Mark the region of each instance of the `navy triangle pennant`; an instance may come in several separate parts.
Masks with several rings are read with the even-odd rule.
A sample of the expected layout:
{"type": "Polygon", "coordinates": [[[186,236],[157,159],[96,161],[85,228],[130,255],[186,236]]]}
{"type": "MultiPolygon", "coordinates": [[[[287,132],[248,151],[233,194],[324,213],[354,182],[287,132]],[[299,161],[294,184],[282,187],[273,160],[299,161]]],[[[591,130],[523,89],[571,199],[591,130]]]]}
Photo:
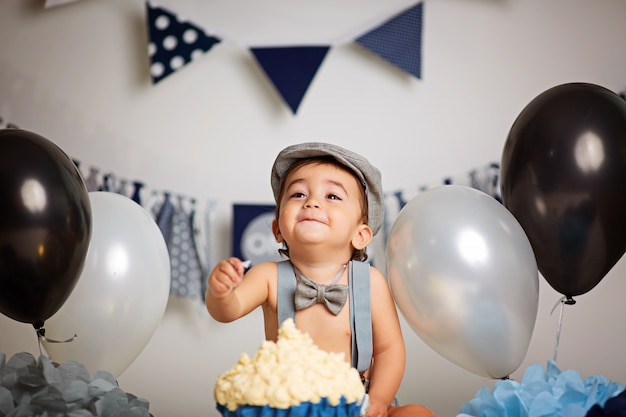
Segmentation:
{"type": "Polygon", "coordinates": [[[277,47],[251,48],[251,51],[259,64],[270,79],[292,111],[295,114],[312,80],[330,48],[329,46],[302,46],[300,47],[277,47]]]}
{"type": "Polygon", "coordinates": [[[152,82],[155,84],[209,50],[217,43],[221,42],[219,38],[207,35],[203,29],[189,22],[179,20],[177,16],[164,8],[152,5],[146,1],[149,42],[150,70],[152,82]]]}
{"type": "Polygon", "coordinates": [[[394,65],[417,78],[421,78],[421,53],[422,37],[423,1],[397,15],[371,31],[356,39],[357,43],[394,65]]]}

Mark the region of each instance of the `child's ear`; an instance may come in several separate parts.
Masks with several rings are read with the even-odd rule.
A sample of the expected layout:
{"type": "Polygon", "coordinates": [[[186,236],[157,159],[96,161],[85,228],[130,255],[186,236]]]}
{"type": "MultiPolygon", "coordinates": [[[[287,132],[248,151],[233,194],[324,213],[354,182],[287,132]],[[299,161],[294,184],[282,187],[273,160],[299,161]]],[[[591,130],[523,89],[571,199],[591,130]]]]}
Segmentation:
{"type": "Polygon", "coordinates": [[[358,229],[351,242],[354,249],[359,250],[363,249],[372,241],[373,237],[373,231],[369,226],[365,224],[358,225],[358,229]]]}
{"type": "Polygon", "coordinates": [[[280,231],[277,218],[272,221],[272,230],[276,241],[279,243],[283,242],[283,239],[281,234],[280,231]]]}

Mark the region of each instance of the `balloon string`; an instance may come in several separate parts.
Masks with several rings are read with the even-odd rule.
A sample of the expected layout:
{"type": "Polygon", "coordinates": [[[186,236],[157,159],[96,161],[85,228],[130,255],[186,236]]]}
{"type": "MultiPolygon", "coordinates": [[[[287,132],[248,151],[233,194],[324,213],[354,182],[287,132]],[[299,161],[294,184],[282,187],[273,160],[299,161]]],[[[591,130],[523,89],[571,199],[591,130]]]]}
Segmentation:
{"type": "Polygon", "coordinates": [[[557,303],[553,309],[552,308],[552,313],[557,306],[559,302],[561,305],[558,322],[557,324],[556,339],[553,356],[553,360],[556,364],[559,345],[561,331],[563,314],[564,308],[564,297],[562,297],[557,303]]]}
{"type": "Polygon", "coordinates": [[[557,324],[556,339],[553,356],[553,361],[556,362],[558,353],[562,323],[563,319],[564,305],[567,304],[572,305],[576,303],[571,297],[565,296],[561,296],[552,309],[550,314],[552,314],[560,302],[561,305],[558,322],[557,324]]]}
{"type": "Polygon", "coordinates": [[[71,342],[77,338],[78,336],[75,334],[71,337],[65,340],[57,340],[49,338],[45,336],[45,329],[43,328],[37,328],[36,331],[39,341],[43,340],[44,341],[50,343],[66,343],[71,342]]]}
{"type": "Polygon", "coordinates": [[[42,341],[44,341],[50,343],[67,343],[71,342],[77,338],[77,334],[74,334],[72,337],[65,340],[60,341],[60,340],[51,339],[45,336],[45,329],[42,327],[36,327],[36,333],[38,341],[38,345],[40,356],[43,356],[42,345],[42,341]]]}

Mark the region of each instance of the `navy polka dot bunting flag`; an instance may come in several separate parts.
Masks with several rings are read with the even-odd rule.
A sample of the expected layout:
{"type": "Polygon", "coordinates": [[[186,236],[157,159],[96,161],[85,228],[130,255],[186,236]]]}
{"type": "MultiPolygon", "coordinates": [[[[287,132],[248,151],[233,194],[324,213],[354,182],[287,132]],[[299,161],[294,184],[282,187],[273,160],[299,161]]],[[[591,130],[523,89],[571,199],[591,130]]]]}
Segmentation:
{"type": "Polygon", "coordinates": [[[150,60],[150,71],[152,82],[156,84],[182,67],[210,50],[216,44],[222,40],[206,34],[203,29],[187,21],[180,21],[176,15],[162,7],[155,6],[146,1],[147,19],[149,42],[148,49],[150,60]]]}
{"type": "Polygon", "coordinates": [[[301,46],[299,47],[274,47],[254,48],[250,49],[259,64],[270,79],[284,100],[295,114],[311,82],[329,50],[330,46],[301,46]]]}
{"type": "Polygon", "coordinates": [[[422,35],[423,1],[397,15],[379,26],[356,39],[355,42],[397,67],[419,79],[421,78],[421,53],[422,35]]]}

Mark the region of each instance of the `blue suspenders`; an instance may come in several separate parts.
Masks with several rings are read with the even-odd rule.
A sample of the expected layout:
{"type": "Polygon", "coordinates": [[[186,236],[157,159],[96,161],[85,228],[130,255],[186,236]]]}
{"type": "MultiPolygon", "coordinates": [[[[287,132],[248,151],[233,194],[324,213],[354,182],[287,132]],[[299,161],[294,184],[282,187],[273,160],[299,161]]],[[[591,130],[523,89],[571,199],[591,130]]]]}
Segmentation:
{"type": "MultiPolygon", "coordinates": [[[[352,366],[360,372],[364,372],[369,368],[372,357],[372,331],[370,301],[370,295],[369,264],[364,262],[351,261],[348,268],[350,297],[350,321],[352,337],[352,366]]],[[[291,261],[287,260],[278,263],[278,290],[277,299],[278,321],[279,325],[286,319],[291,317],[295,320],[294,296],[296,281],[291,261]]]]}
{"type": "Polygon", "coordinates": [[[293,318],[295,323],[295,309],[294,298],[296,283],[293,267],[289,260],[278,262],[277,302],[278,324],[279,327],[287,318],[293,318]]]}

